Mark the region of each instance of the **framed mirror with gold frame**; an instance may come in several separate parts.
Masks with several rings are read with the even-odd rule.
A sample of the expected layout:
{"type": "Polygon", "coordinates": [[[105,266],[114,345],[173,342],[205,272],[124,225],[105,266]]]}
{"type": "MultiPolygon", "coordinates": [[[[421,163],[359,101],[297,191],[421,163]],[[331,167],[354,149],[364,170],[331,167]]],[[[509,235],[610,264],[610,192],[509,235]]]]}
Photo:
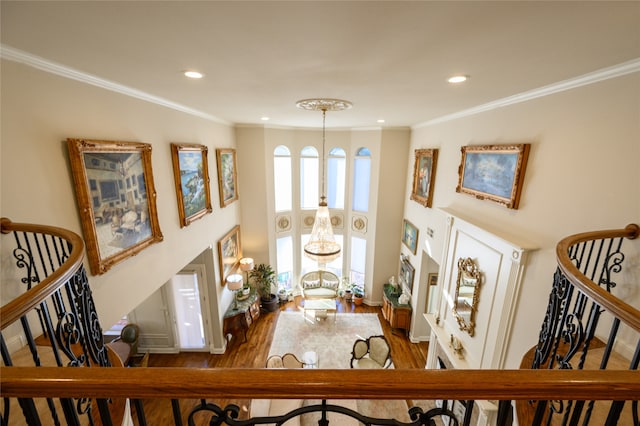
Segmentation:
{"type": "Polygon", "coordinates": [[[458,271],[453,308],[453,312],[458,323],[460,330],[468,332],[470,336],[473,336],[475,331],[475,319],[479,297],[479,292],[481,284],[481,274],[476,263],[470,258],[460,258],[458,261],[458,271]]]}

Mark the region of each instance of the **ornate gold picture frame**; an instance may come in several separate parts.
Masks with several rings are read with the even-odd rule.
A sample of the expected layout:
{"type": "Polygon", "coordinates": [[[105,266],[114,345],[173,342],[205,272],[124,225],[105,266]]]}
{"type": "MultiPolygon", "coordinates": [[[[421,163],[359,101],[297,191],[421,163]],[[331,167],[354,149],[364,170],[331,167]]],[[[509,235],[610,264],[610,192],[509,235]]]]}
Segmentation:
{"type": "Polygon", "coordinates": [[[456,191],[460,193],[466,193],[479,199],[492,201],[511,209],[518,209],[530,147],[530,144],[517,144],[515,145],[497,145],[465,146],[461,147],[462,155],[459,170],[459,179],[456,191]]]}
{"type": "Polygon", "coordinates": [[[159,225],[156,206],[156,193],[153,179],[151,159],[151,145],[137,142],[103,141],[68,138],[67,142],[76,195],[84,234],[91,271],[95,275],[103,274],[116,264],[136,254],[150,245],[163,240],[159,225]]]}
{"type": "Polygon", "coordinates": [[[240,260],[242,257],[242,251],[240,233],[240,226],[237,225],[218,241],[218,251],[221,276],[221,285],[224,286],[226,281],[227,276],[234,272],[238,268],[240,260]]]}
{"type": "Polygon", "coordinates": [[[415,151],[415,156],[413,178],[413,184],[410,199],[413,200],[426,207],[432,207],[432,202],[438,154],[438,149],[421,149],[415,151]]]}
{"type": "Polygon", "coordinates": [[[212,212],[208,166],[208,149],[205,145],[185,144],[173,144],[171,146],[174,177],[181,228],[187,226],[194,221],[212,212]]]}
{"type": "Polygon", "coordinates": [[[218,174],[219,194],[221,209],[238,199],[237,177],[236,154],[236,149],[217,149],[216,151],[218,174]]]}

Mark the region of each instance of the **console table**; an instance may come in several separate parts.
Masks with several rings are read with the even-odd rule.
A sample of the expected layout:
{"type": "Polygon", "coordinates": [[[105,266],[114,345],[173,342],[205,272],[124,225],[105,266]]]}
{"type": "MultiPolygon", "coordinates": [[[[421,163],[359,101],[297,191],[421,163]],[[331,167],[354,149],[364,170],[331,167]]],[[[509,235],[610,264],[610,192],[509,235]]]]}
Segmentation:
{"type": "Polygon", "coordinates": [[[395,287],[389,284],[385,284],[383,291],[383,301],[382,312],[383,316],[391,326],[392,330],[401,329],[408,333],[410,328],[412,309],[410,304],[400,304],[398,301],[400,294],[395,293],[395,287]]]}
{"type": "Polygon", "coordinates": [[[251,325],[260,315],[260,297],[254,288],[252,288],[250,293],[246,299],[242,300],[238,300],[236,305],[235,301],[232,303],[225,313],[223,321],[223,331],[225,337],[229,334],[235,335],[238,331],[242,330],[244,334],[244,342],[247,342],[247,331],[251,325]]]}

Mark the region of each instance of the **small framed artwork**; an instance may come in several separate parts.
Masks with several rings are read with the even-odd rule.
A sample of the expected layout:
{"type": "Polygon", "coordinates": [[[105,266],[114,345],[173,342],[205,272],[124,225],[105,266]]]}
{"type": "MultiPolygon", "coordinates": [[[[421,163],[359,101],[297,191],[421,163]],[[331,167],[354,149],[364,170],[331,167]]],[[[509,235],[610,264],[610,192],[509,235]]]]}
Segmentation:
{"type": "Polygon", "coordinates": [[[158,223],[156,204],[156,195],[153,178],[151,159],[151,145],[137,142],[103,141],[69,138],[67,143],[75,189],[91,272],[95,275],[103,274],[116,264],[138,253],[150,245],[162,241],[163,237],[158,223]]]}
{"type": "Polygon", "coordinates": [[[401,262],[400,269],[399,279],[404,286],[409,289],[410,293],[413,293],[413,286],[415,271],[414,267],[412,266],[407,257],[404,257],[401,262]]]}
{"type": "Polygon", "coordinates": [[[176,192],[181,227],[187,226],[192,222],[212,212],[209,181],[208,166],[208,149],[205,145],[182,144],[171,144],[172,158],[176,192]]]}
{"type": "Polygon", "coordinates": [[[223,209],[234,201],[238,199],[237,177],[236,164],[236,153],[235,149],[217,149],[216,152],[217,159],[218,177],[220,204],[223,209]]]}
{"type": "Polygon", "coordinates": [[[428,275],[427,282],[428,280],[428,285],[432,286],[436,286],[438,283],[438,274],[436,273],[429,273],[428,275]]]}
{"type": "Polygon", "coordinates": [[[530,144],[517,144],[515,145],[499,145],[465,146],[461,148],[462,156],[459,168],[459,179],[456,191],[474,196],[479,199],[493,201],[511,209],[518,209],[530,147],[530,144]]]}
{"type": "Polygon", "coordinates": [[[402,241],[405,246],[415,255],[416,254],[418,237],[418,230],[412,223],[405,219],[403,221],[403,226],[402,241]]]}
{"type": "Polygon", "coordinates": [[[242,252],[240,234],[240,225],[236,226],[218,241],[218,250],[221,273],[221,285],[224,286],[226,281],[227,276],[235,271],[239,265],[240,260],[242,257],[242,252]]]}
{"type": "Polygon", "coordinates": [[[432,202],[435,176],[438,154],[438,149],[421,149],[415,151],[415,155],[412,190],[410,199],[411,199],[426,207],[432,207],[432,202]]]}

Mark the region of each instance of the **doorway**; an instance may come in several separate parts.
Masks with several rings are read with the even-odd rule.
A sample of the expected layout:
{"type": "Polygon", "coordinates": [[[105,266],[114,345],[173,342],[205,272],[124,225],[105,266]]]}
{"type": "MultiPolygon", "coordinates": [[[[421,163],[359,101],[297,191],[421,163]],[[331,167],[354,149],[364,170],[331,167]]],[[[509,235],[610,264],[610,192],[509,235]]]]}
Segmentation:
{"type": "Polygon", "coordinates": [[[200,265],[189,265],[169,280],[166,290],[169,294],[172,305],[172,315],[173,319],[176,345],[180,351],[207,351],[210,338],[210,324],[207,304],[206,280],[204,274],[204,267],[200,265]]]}

